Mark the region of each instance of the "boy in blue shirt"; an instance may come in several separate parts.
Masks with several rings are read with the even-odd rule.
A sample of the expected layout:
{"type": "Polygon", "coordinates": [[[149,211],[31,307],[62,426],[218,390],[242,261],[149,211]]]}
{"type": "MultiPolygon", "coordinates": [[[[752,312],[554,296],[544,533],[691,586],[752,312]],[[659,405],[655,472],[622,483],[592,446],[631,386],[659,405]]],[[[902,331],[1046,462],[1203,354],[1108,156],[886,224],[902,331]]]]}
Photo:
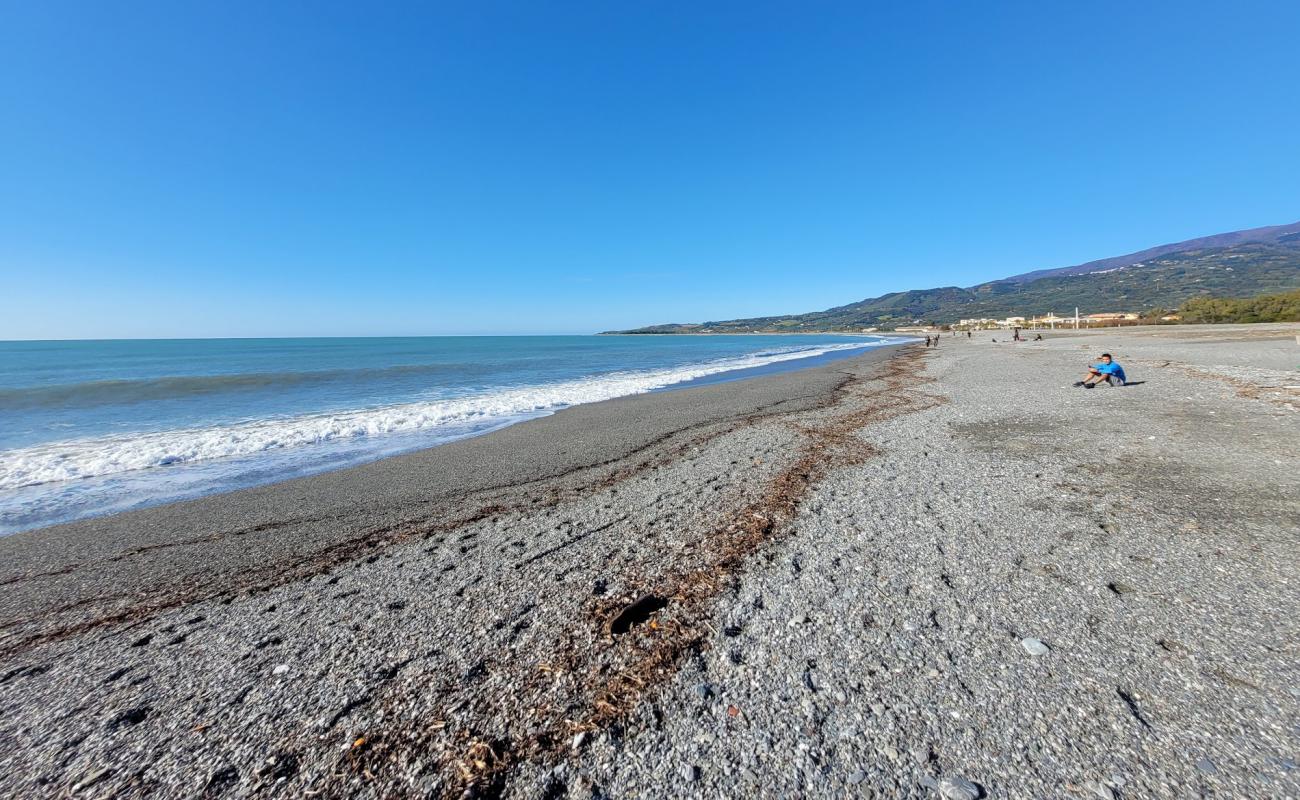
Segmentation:
{"type": "Polygon", "coordinates": [[[1102,353],[1101,362],[1090,367],[1084,379],[1075,383],[1075,387],[1092,388],[1103,380],[1112,385],[1123,386],[1126,382],[1126,376],[1121,365],[1114,361],[1110,353],[1102,353]]]}

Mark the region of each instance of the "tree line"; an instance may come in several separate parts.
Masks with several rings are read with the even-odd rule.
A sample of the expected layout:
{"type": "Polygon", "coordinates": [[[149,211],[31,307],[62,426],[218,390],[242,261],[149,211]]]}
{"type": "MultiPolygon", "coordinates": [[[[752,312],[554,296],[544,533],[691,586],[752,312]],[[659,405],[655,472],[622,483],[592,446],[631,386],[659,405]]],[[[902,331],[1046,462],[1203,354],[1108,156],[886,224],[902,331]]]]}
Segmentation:
{"type": "MultiPolygon", "coordinates": [[[[1180,323],[1245,323],[1268,322],[1300,322],[1300,289],[1287,292],[1246,298],[1197,297],[1187,300],[1175,312],[1180,323]]],[[[1142,316],[1148,321],[1158,321],[1162,317],[1170,315],[1170,311],[1163,309],[1152,309],[1142,316]]]]}

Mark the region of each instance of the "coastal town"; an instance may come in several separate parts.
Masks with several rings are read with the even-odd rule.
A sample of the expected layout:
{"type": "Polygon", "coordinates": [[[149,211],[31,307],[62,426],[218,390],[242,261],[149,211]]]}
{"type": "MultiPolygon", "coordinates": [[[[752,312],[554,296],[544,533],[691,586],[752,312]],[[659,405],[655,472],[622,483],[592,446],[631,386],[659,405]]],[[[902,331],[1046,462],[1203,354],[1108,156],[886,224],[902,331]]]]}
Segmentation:
{"type": "MultiPolygon", "coordinates": [[[[1059,316],[1052,312],[1039,316],[1028,317],[1020,316],[1010,316],[1003,318],[978,318],[962,319],[952,325],[933,325],[919,324],[895,327],[893,331],[903,333],[922,333],[943,330],[961,331],[1011,329],[1023,328],[1035,330],[1064,328],[1075,329],[1106,327],[1117,327],[1126,325],[1149,324],[1152,320],[1144,318],[1141,314],[1130,312],[1108,312],[1080,315],[1076,312],[1070,316],[1059,316]]],[[[1158,317],[1158,322],[1178,322],[1182,318],[1176,314],[1167,314],[1158,317]]],[[[863,332],[876,332],[879,328],[868,328],[863,332]]]]}

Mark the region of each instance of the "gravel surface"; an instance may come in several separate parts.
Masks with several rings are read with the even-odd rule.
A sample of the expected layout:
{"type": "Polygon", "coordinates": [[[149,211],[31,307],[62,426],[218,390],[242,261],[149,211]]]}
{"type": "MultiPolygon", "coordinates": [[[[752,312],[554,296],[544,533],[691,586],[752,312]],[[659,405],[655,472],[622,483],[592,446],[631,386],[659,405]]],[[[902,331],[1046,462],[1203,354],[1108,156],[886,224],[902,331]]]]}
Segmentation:
{"type": "Polygon", "coordinates": [[[812,370],[574,409],[469,442],[326,476],[0,540],[7,568],[0,681],[0,792],[8,796],[647,797],[1300,797],[1299,429],[1298,326],[1182,327],[1050,334],[1044,343],[945,338],[937,351],[912,346],[889,360],[855,359],[812,370]],[[1116,354],[1137,386],[1080,390],[1070,385],[1101,348],[1116,354]]]}

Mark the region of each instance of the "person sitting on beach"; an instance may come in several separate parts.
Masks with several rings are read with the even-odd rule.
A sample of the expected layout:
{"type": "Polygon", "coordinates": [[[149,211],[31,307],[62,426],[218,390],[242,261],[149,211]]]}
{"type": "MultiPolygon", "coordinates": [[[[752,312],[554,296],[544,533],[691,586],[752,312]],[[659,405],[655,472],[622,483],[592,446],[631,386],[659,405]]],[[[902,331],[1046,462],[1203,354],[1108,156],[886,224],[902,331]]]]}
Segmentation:
{"type": "Polygon", "coordinates": [[[1092,388],[1104,380],[1109,384],[1123,386],[1126,382],[1126,375],[1120,364],[1114,361],[1110,353],[1103,353],[1099,363],[1089,367],[1088,372],[1084,379],[1075,383],[1075,387],[1092,388]]]}

